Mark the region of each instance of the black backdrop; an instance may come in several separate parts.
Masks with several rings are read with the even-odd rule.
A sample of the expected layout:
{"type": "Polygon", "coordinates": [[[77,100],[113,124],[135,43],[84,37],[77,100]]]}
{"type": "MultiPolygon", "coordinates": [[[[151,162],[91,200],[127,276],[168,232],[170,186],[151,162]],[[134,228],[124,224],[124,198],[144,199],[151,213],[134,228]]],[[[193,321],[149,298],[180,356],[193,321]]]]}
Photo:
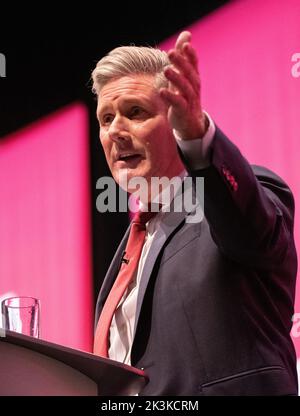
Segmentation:
{"type": "Polygon", "coordinates": [[[94,287],[96,295],[113,254],[128,224],[127,214],[98,214],[94,203],[97,195],[95,185],[97,178],[109,174],[108,169],[98,139],[98,128],[95,116],[96,103],[91,93],[90,74],[97,61],[112,48],[131,43],[138,45],[144,44],[154,46],[164,39],[228,2],[224,0],[207,0],[155,1],[139,2],[128,1],[124,2],[100,1],[96,4],[85,2],[66,6],[63,11],[62,4],[44,3],[31,8],[28,4],[12,4],[10,10],[5,10],[9,4],[1,5],[0,36],[0,52],[6,56],[6,78],[0,78],[0,138],[48,113],[76,100],[84,101],[90,110],[90,146],[93,247],[94,287]]]}

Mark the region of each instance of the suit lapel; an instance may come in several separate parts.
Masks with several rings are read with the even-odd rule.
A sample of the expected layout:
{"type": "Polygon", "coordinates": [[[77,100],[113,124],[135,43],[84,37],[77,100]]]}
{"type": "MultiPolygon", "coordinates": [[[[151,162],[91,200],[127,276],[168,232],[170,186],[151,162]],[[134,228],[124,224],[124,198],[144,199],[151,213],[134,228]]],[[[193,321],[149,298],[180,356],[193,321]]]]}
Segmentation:
{"type": "Polygon", "coordinates": [[[186,217],[186,212],[177,213],[171,212],[165,214],[164,222],[160,225],[157,231],[153,241],[151,245],[151,248],[145,262],[142,274],[141,279],[138,295],[136,311],[135,325],[134,330],[134,335],[135,335],[137,324],[141,310],[141,308],[146,290],[148,285],[151,274],[158,256],[166,241],[170,235],[176,228],[186,217]]]}
{"type": "MultiPolygon", "coordinates": [[[[135,320],[134,335],[135,336],[137,325],[139,318],[143,301],[148,284],[157,258],[165,243],[173,231],[185,220],[187,216],[196,212],[200,213],[201,218],[200,221],[202,221],[203,215],[203,200],[197,196],[197,206],[189,206],[186,210],[184,203],[182,206],[181,212],[176,212],[174,205],[178,207],[178,201],[182,200],[182,191],[179,190],[172,203],[170,211],[165,213],[162,221],[160,224],[153,241],[148,255],[146,259],[142,273],[138,295],[135,320]]],[[[192,183],[185,180],[184,193],[189,192],[195,196],[195,192],[192,183]]]]}
{"type": "Polygon", "coordinates": [[[109,293],[113,284],[120,267],[120,263],[123,252],[126,246],[127,241],[130,229],[130,225],[120,243],[116,252],[111,262],[108,270],[106,274],[103,282],[101,288],[98,298],[97,303],[96,318],[96,322],[97,322],[100,312],[109,293]]]}

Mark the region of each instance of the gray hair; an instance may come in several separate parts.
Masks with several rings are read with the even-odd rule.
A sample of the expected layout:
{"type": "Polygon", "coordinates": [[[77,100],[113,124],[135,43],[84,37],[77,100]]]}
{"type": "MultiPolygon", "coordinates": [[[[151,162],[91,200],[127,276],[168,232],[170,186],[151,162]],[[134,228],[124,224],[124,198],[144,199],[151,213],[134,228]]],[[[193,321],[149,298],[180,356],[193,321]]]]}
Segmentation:
{"type": "Polygon", "coordinates": [[[164,75],[163,71],[170,63],[167,53],[156,48],[151,47],[135,46],[122,46],[116,48],[111,51],[99,61],[92,73],[92,78],[93,84],[92,91],[98,95],[104,85],[113,80],[132,74],[146,74],[156,76],[156,88],[167,87],[168,82],[164,75]]]}

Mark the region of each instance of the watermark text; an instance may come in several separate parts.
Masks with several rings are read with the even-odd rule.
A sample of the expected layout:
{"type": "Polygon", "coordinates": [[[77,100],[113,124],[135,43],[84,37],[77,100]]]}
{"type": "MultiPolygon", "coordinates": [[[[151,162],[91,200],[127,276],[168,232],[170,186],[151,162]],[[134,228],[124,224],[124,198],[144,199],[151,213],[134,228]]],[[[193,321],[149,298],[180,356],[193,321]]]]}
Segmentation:
{"type": "Polygon", "coordinates": [[[300,52],[298,53],[294,53],[291,58],[291,61],[296,63],[292,66],[291,70],[291,73],[294,78],[296,78],[300,77],[300,52]]]}
{"type": "Polygon", "coordinates": [[[0,77],[2,78],[6,77],[6,58],[4,54],[2,53],[0,53],[0,77]]]}
{"type": "Polygon", "coordinates": [[[189,214],[186,220],[189,223],[197,223],[202,221],[204,214],[204,178],[200,177],[195,178],[187,177],[183,180],[179,177],[174,177],[170,179],[166,177],[152,177],[150,182],[143,177],[133,177],[128,180],[124,180],[124,173],[122,183],[119,188],[114,179],[110,177],[102,177],[97,180],[96,188],[101,191],[96,200],[96,207],[99,212],[130,212],[134,213],[139,210],[157,212],[161,210],[163,212],[185,212],[189,214]],[[129,197],[126,193],[129,192],[129,197]]]}

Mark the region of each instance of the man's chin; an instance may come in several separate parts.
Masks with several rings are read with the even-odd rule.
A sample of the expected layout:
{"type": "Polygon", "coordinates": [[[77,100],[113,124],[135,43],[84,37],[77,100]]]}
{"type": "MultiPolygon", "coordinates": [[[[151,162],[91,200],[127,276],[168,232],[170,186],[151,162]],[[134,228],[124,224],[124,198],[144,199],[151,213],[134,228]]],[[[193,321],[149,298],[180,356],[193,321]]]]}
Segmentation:
{"type": "Polygon", "coordinates": [[[127,169],[121,169],[116,173],[114,175],[114,179],[122,189],[129,193],[139,192],[140,190],[143,195],[143,188],[147,193],[148,186],[147,175],[143,171],[136,169],[137,170],[127,169]]]}

